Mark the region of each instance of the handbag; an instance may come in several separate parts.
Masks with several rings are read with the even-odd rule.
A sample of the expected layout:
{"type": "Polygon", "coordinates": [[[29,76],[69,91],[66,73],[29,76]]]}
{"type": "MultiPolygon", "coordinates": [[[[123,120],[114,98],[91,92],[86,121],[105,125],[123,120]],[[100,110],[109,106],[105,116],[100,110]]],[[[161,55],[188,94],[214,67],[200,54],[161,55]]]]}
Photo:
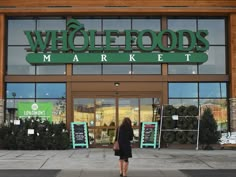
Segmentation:
{"type": "Polygon", "coordinates": [[[118,139],[114,142],[113,147],[114,152],[115,151],[119,151],[120,147],[119,149],[119,141],[118,143],[119,135],[119,128],[117,132],[118,133],[117,138],[118,139]]]}

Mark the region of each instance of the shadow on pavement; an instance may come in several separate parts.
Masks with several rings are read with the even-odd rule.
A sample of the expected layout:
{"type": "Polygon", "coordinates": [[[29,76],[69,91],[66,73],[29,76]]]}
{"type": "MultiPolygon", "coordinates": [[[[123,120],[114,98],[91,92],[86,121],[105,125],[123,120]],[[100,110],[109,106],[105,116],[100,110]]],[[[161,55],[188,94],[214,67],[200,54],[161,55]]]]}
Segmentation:
{"type": "Polygon", "coordinates": [[[181,172],[185,174],[189,177],[236,177],[236,170],[232,169],[206,169],[202,170],[180,170],[181,172]]]}

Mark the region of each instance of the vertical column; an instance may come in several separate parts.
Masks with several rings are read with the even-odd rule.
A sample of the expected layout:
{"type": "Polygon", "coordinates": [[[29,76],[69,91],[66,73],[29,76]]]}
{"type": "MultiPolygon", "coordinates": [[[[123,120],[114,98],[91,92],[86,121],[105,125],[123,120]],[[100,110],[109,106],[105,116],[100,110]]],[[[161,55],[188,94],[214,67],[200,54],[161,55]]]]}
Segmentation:
{"type": "Polygon", "coordinates": [[[0,123],[1,125],[4,121],[4,89],[5,91],[4,84],[4,72],[5,65],[4,61],[5,53],[4,49],[5,43],[5,16],[2,14],[0,14],[0,123]]]}
{"type": "Polygon", "coordinates": [[[230,17],[230,27],[229,32],[230,30],[229,37],[230,50],[229,54],[230,60],[229,64],[230,82],[231,83],[230,86],[229,91],[230,89],[230,121],[230,131],[236,131],[236,14],[231,14],[230,17]]]}
{"type": "Polygon", "coordinates": [[[236,98],[231,98],[230,101],[230,131],[232,132],[236,131],[236,98]]]}

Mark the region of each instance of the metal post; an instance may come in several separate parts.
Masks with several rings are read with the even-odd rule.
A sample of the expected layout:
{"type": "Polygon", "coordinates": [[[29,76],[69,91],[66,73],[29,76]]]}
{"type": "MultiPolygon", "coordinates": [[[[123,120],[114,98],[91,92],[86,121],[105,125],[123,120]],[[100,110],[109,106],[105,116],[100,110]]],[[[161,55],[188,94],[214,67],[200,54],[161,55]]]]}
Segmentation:
{"type": "Polygon", "coordinates": [[[162,126],[163,116],[163,106],[162,104],[161,111],[160,124],[159,136],[158,149],[160,149],[161,139],[162,126]]]}
{"type": "Polygon", "coordinates": [[[200,149],[199,148],[199,140],[200,126],[200,121],[201,109],[201,105],[199,105],[199,110],[198,119],[198,123],[197,136],[197,143],[196,150],[200,149]]]}

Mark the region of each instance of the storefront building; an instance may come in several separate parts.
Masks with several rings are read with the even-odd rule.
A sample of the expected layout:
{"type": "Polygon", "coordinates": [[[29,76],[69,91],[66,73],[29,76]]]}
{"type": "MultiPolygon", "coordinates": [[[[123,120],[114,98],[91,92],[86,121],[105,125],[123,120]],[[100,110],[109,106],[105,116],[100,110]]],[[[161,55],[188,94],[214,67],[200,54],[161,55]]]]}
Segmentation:
{"type": "Polygon", "coordinates": [[[1,0],[0,5],[0,119],[1,123],[9,122],[16,118],[37,116],[48,119],[53,122],[65,121],[70,128],[70,123],[80,121],[88,123],[89,132],[93,139],[92,145],[96,146],[110,144],[110,138],[107,134],[107,129],[117,127],[126,115],[131,118],[135,132],[139,136],[139,126],[142,121],[154,121],[158,118],[157,106],[169,104],[177,107],[184,105],[209,106],[212,110],[220,131],[234,131],[236,127],[236,115],[234,115],[234,100],[236,93],[236,1],[212,1],[158,1],[127,1],[73,1],[69,2],[61,0],[53,2],[45,1],[1,0]]]}

